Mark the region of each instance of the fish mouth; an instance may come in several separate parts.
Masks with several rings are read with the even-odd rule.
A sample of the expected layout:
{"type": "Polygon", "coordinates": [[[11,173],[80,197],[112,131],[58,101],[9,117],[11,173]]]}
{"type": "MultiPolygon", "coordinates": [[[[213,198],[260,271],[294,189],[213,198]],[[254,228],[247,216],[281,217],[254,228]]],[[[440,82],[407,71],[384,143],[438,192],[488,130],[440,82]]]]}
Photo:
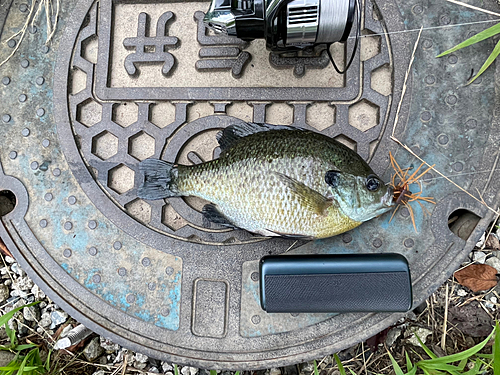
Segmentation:
{"type": "Polygon", "coordinates": [[[382,197],[381,202],[384,206],[388,207],[392,207],[395,204],[393,199],[394,189],[388,185],[386,194],[382,197]]]}

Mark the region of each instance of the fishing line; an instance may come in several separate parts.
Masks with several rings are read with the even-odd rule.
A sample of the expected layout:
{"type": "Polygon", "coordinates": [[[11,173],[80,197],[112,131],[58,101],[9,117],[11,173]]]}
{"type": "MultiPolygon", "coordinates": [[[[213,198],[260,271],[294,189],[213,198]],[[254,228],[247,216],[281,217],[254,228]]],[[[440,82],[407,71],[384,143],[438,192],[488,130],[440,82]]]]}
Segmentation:
{"type": "MultiPolygon", "coordinates": [[[[429,27],[425,28],[425,27],[415,29],[403,30],[385,33],[384,32],[380,33],[371,33],[367,35],[360,35],[359,38],[370,37],[378,35],[382,36],[383,35],[390,35],[401,34],[405,33],[418,32],[422,29],[422,31],[431,30],[436,30],[449,28],[463,26],[480,24],[496,22],[500,22],[500,18],[495,19],[491,20],[476,21],[456,24],[436,26],[429,27]]],[[[352,39],[357,38],[357,36],[351,36],[347,39],[352,39]]]]}
{"type": "Polygon", "coordinates": [[[439,179],[448,178],[452,178],[456,177],[473,175],[478,174],[485,173],[489,173],[497,171],[500,171],[500,167],[496,169],[484,170],[480,171],[470,172],[466,172],[441,176],[434,177],[422,179],[423,182],[428,182],[439,179]]]}

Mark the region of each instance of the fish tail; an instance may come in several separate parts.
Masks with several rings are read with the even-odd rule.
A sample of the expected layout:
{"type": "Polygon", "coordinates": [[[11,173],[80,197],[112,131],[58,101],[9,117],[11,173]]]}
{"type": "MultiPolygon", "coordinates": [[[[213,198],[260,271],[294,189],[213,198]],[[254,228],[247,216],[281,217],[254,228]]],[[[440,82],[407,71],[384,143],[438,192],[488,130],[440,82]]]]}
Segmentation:
{"type": "Polygon", "coordinates": [[[138,189],[137,194],[139,198],[147,200],[157,200],[180,195],[177,189],[176,183],[177,173],[177,168],[171,163],[157,159],[146,159],[140,163],[140,170],[144,176],[144,180],[142,184],[138,189]]]}

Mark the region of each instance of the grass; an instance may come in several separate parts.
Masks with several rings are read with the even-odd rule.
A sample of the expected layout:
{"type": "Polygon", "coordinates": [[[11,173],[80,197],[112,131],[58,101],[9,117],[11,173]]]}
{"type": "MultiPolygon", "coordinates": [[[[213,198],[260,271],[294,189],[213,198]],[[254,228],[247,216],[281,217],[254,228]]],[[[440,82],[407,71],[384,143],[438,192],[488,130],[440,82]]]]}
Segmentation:
{"type": "MultiPolygon", "coordinates": [[[[442,57],[461,49],[472,45],[494,36],[500,33],[500,22],[462,42],[448,50],[438,55],[437,58],[442,57]]],[[[475,76],[468,80],[467,84],[474,82],[492,63],[496,59],[500,53],[500,41],[499,41],[483,65],[475,76]]]]}
{"type": "Polygon", "coordinates": [[[0,317],[0,326],[4,325],[10,344],[0,346],[0,350],[9,351],[16,354],[14,358],[7,366],[0,367],[0,375],[31,375],[44,374],[49,372],[51,365],[50,359],[51,357],[51,352],[50,351],[45,362],[41,359],[39,346],[33,343],[24,344],[20,345],[15,330],[10,328],[8,323],[14,316],[17,312],[27,307],[31,307],[39,302],[35,302],[30,304],[21,306],[12,310],[4,315],[0,317]]]}

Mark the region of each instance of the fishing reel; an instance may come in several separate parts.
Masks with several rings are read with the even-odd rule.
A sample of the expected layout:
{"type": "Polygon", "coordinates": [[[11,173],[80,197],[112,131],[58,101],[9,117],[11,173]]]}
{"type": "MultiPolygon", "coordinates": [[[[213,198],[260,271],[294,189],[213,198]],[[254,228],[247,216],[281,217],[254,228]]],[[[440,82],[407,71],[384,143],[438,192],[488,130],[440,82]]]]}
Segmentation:
{"type": "Polygon", "coordinates": [[[352,63],[357,48],[360,30],[360,7],[359,0],[212,0],[210,7],[204,18],[204,23],[216,32],[234,36],[246,41],[251,41],[255,39],[265,39],[267,48],[279,53],[304,50],[319,45],[326,45],[329,56],[337,72],[344,74],[352,63]],[[357,13],[357,26],[355,42],[351,57],[343,71],[338,68],[333,59],[330,52],[330,45],[336,42],[346,42],[353,26],[355,19],[355,13],[357,13]]]}

